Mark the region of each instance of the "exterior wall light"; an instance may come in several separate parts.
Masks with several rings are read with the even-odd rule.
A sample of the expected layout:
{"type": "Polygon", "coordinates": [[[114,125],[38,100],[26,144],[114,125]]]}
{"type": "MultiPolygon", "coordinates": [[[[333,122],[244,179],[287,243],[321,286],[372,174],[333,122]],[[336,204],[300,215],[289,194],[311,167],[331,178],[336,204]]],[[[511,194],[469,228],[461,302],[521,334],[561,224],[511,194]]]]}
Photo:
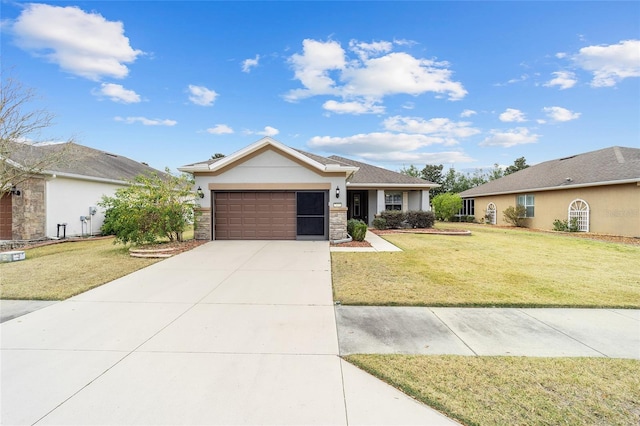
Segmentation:
{"type": "Polygon", "coordinates": [[[202,199],[205,195],[201,187],[199,186],[196,191],[197,196],[202,199]]]}
{"type": "Polygon", "coordinates": [[[336,199],[337,198],[341,197],[340,196],[340,189],[337,185],[335,192],[336,199]]]}
{"type": "Polygon", "coordinates": [[[12,186],[10,193],[13,195],[18,196],[22,195],[20,190],[15,187],[17,186],[12,186]]]}

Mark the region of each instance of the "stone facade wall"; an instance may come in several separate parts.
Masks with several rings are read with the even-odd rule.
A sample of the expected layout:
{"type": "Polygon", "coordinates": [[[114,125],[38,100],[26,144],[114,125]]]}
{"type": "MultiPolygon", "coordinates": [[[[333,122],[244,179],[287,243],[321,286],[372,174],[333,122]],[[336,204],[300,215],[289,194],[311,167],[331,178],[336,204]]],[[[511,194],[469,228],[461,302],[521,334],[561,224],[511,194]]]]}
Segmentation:
{"type": "Polygon", "coordinates": [[[197,240],[212,240],[211,223],[211,217],[212,217],[210,208],[195,208],[195,223],[194,238],[197,240]]]}
{"type": "Polygon", "coordinates": [[[329,241],[341,240],[348,237],[347,230],[347,208],[330,208],[329,229],[329,241]]]}
{"type": "Polygon", "coordinates": [[[21,196],[13,196],[12,203],[13,240],[32,240],[45,238],[46,214],[45,193],[46,183],[44,179],[40,178],[31,178],[17,186],[21,192],[21,196]]]}

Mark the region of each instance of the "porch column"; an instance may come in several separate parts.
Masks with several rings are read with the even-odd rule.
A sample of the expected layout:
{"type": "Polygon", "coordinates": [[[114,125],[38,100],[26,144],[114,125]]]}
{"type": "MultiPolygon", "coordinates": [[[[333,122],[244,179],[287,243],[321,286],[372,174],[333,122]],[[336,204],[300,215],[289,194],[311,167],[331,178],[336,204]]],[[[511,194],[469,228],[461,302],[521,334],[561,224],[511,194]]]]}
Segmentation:
{"type": "Polygon", "coordinates": [[[402,194],[402,211],[405,212],[409,211],[409,194],[407,191],[403,191],[402,194]]]}
{"type": "Polygon", "coordinates": [[[377,215],[384,211],[385,209],[385,191],[383,190],[377,190],[377,206],[375,215],[376,214],[377,215]]]}
{"type": "Polygon", "coordinates": [[[422,190],[421,203],[421,210],[426,211],[430,211],[430,198],[429,190],[422,190]]]}

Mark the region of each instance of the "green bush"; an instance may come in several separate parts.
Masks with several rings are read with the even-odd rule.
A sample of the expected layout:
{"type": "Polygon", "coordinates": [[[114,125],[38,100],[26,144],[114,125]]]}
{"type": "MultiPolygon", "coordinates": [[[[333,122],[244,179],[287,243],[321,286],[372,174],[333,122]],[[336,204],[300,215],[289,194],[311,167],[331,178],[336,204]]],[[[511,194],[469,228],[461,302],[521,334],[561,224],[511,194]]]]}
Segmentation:
{"type": "Polygon", "coordinates": [[[118,189],[113,197],[103,196],[98,205],[105,209],[105,220],[100,232],[106,235],[115,235],[115,241],[125,244],[130,243],[136,244],[153,243],[161,237],[165,237],[172,241],[181,241],[183,232],[193,221],[195,200],[192,188],[193,183],[190,177],[185,175],[173,176],[167,168],[165,175],[139,175],[131,182],[129,186],[118,189]]]}
{"type": "Polygon", "coordinates": [[[579,230],[578,218],[574,217],[570,221],[557,219],[553,221],[553,230],[563,232],[578,232],[579,230]]]}
{"type": "Polygon", "coordinates": [[[386,221],[386,225],[388,229],[398,229],[404,227],[403,223],[405,220],[405,214],[401,211],[392,210],[394,211],[384,211],[380,213],[380,217],[386,221]]]}
{"type": "Polygon", "coordinates": [[[517,205],[516,207],[510,206],[505,209],[503,213],[504,220],[509,223],[517,227],[523,227],[525,222],[526,208],[522,205],[517,205]]]}
{"type": "Polygon", "coordinates": [[[435,222],[435,214],[431,211],[419,211],[408,211],[405,215],[405,219],[408,224],[411,228],[432,228],[435,222]]]}
{"type": "Polygon", "coordinates": [[[385,219],[379,216],[376,216],[373,221],[373,227],[379,230],[383,230],[387,229],[387,223],[385,219]]]}
{"type": "Polygon", "coordinates": [[[433,198],[432,202],[435,213],[435,217],[439,220],[446,221],[452,221],[457,213],[459,212],[463,204],[462,199],[458,194],[448,193],[444,193],[438,195],[433,198]]]}
{"type": "Polygon", "coordinates": [[[367,224],[360,220],[355,219],[351,219],[347,221],[347,231],[350,236],[356,241],[364,241],[366,234],[367,228],[367,224]]]}

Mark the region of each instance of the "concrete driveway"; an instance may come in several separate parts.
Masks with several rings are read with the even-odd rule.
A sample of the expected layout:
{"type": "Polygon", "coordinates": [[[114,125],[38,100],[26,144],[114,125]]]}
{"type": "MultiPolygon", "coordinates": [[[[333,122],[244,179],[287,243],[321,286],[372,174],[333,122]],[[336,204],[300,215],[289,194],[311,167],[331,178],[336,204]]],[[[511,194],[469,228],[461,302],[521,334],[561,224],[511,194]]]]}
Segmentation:
{"type": "Polygon", "coordinates": [[[352,425],[361,424],[456,424],[438,413],[418,403],[340,359],[331,285],[329,247],[327,242],[244,241],[240,242],[213,242],[151,266],[76,297],[0,324],[1,362],[1,424],[294,424],[352,425]]]}

